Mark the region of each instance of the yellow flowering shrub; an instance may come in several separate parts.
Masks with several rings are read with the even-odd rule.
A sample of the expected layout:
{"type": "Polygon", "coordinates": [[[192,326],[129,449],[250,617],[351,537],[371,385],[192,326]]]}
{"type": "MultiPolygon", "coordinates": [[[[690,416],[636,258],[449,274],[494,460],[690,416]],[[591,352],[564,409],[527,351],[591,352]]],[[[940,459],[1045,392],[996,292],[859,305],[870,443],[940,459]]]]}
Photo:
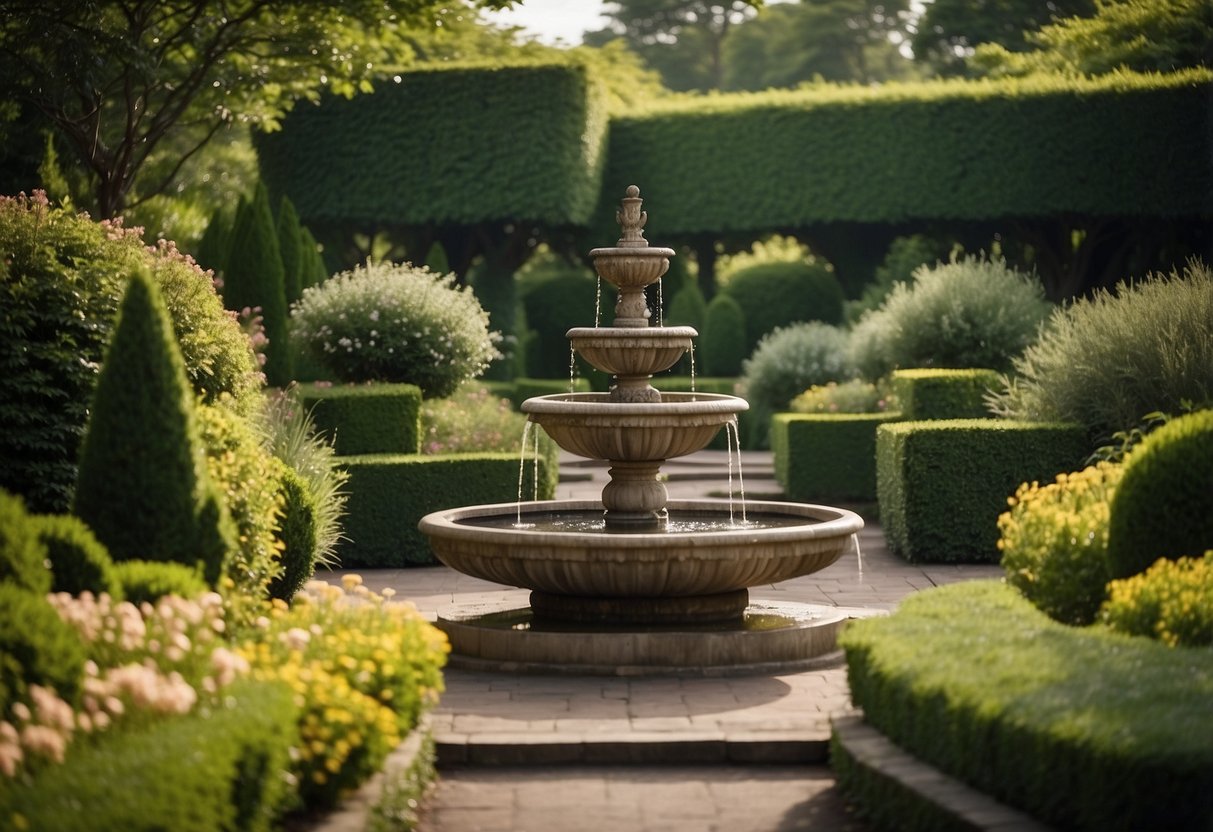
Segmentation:
{"type": "Polygon", "coordinates": [[[1129,634],[1153,637],[1170,646],[1213,646],[1213,549],[1201,557],[1161,558],[1145,571],[1129,578],[1112,581],[1108,586],[1108,599],[1100,610],[1099,619],[1112,628],[1129,634]]]}
{"type": "Polygon", "coordinates": [[[277,599],[257,622],[258,632],[240,648],[259,678],[281,678],[293,687],[301,710],[301,746],[294,762],[300,796],[308,807],[332,805],[342,792],[357,786],[377,770],[390,751],[436,701],[443,688],[441,672],[449,646],[444,635],[424,619],[412,605],[390,601],[390,589],[381,596],[368,590],[357,575],[346,575],[342,587],[311,580],[289,606],[277,599]]]}
{"type": "Polygon", "coordinates": [[[1123,470],[1118,464],[1100,462],[1079,472],[1061,474],[1050,484],[1023,483],[1009,500],[1010,509],[999,517],[1001,562],[1007,574],[1007,580],[1045,613],[1063,623],[1083,625],[1093,622],[1105,595],[1108,574],[1105,557],[1107,547],[1110,499],[1123,470]]]}

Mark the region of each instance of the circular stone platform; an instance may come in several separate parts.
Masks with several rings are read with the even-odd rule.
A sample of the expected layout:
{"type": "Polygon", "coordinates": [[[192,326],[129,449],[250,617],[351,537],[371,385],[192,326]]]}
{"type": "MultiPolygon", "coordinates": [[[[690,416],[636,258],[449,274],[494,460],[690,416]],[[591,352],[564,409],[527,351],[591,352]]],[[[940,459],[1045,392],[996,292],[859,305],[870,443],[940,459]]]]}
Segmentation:
{"type": "Polygon", "coordinates": [[[450,607],[440,612],[436,626],[448,635],[452,650],[450,665],[469,669],[560,674],[624,676],[670,675],[675,676],[736,676],[795,672],[836,664],[841,658],[835,639],[847,615],[835,607],[761,600],[750,603],[741,622],[720,623],[607,627],[537,619],[529,607],[494,605],[450,607]]]}

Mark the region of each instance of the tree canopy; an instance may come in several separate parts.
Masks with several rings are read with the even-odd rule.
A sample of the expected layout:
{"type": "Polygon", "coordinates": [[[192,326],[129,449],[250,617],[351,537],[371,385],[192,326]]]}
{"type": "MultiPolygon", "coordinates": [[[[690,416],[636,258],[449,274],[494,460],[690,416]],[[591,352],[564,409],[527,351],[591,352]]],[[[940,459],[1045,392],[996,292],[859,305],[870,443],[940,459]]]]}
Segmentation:
{"type": "MultiPolygon", "coordinates": [[[[386,66],[407,64],[414,55],[406,37],[411,30],[435,27],[443,12],[443,0],[350,0],[336,5],[304,0],[201,0],[189,3],[143,0],[0,0],[0,99],[10,103],[6,117],[33,114],[65,140],[91,178],[96,212],[107,218],[169,189],[185,164],[227,126],[241,122],[272,129],[298,99],[315,99],[325,90],[348,96],[370,89],[370,79],[386,66]],[[171,138],[175,145],[171,161],[149,178],[156,155],[171,138]],[[26,113],[13,112],[13,103],[26,113]]],[[[474,0],[477,6],[497,8],[509,5],[509,0],[474,0]]]]}

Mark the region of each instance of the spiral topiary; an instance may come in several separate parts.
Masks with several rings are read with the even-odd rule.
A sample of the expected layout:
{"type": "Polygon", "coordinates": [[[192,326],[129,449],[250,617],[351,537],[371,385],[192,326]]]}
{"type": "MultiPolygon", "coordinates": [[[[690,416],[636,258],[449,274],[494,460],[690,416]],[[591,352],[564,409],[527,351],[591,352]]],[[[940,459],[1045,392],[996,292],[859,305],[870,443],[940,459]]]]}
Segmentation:
{"type": "Polygon", "coordinates": [[[1114,578],[1124,578],[1143,572],[1160,558],[1196,557],[1213,548],[1213,410],[1203,410],[1174,419],[1153,432],[1126,457],[1123,476],[1111,501],[1107,553],[1109,573],[1114,578]]]}

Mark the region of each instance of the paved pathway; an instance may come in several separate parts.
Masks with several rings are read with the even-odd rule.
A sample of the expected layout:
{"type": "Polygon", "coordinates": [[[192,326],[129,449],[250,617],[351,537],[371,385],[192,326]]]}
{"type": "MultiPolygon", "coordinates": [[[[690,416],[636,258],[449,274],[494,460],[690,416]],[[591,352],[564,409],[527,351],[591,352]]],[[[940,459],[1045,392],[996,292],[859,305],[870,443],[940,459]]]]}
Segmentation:
{"type": "MultiPolygon", "coordinates": [[[[448,668],[445,693],[433,721],[442,777],[424,815],[421,832],[560,830],[731,830],[862,829],[836,792],[826,761],[830,717],[850,709],[844,667],[836,660],[818,669],[784,675],[731,678],[619,678],[519,675],[448,668]]],[[[888,552],[879,529],[870,524],[859,537],[859,549],[814,575],[751,589],[752,600],[795,601],[849,608],[855,616],[885,613],[912,591],[962,580],[1001,575],[999,566],[911,566],[888,552]]],[[[463,576],[444,567],[361,571],[371,588],[392,587],[432,619],[446,606],[511,600],[525,606],[528,592],[463,576]]],[[[665,467],[672,499],[727,495],[729,478],[723,452],[703,452],[665,467]]],[[[558,499],[596,498],[605,480],[605,467],[565,458],[558,499]]],[[[745,454],[747,495],[761,498],[779,490],[771,475],[769,454],[745,454]]]]}

